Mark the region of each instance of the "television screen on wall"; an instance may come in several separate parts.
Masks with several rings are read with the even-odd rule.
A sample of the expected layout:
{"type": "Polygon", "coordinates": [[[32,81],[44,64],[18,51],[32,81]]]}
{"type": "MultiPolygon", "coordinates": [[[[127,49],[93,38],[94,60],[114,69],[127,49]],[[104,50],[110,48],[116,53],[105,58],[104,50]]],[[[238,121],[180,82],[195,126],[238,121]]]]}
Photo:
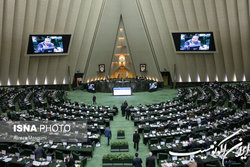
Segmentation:
{"type": "Polygon", "coordinates": [[[33,35],[29,35],[29,40],[28,44],[27,53],[29,55],[64,55],[68,54],[71,36],[70,34],[31,34],[33,35]]]}
{"type": "Polygon", "coordinates": [[[211,52],[215,52],[216,50],[215,45],[213,32],[173,32],[172,35],[175,48],[176,52],[182,53],[186,53],[191,52],[191,53],[198,52],[196,53],[203,52],[207,52],[205,53],[211,52]]]}

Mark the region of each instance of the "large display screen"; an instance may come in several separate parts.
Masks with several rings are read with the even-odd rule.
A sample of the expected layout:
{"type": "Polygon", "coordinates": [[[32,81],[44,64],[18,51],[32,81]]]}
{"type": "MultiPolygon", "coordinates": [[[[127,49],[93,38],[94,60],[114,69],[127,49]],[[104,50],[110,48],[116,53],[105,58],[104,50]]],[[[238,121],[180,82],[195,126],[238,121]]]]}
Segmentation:
{"type": "Polygon", "coordinates": [[[61,55],[66,54],[68,53],[71,36],[70,34],[58,34],[54,35],[48,34],[45,34],[41,35],[29,35],[29,41],[28,45],[27,54],[40,55],[61,55]]]}
{"type": "Polygon", "coordinates": [[[174,43],[176,51],[179,52],[186,52],[184,53],[191,52],[214,52],[216,51],[214,39],[213,32],[176,32],[172,33],[174,43]]]}
{"type": "Polygon", "coordinates": [[[114,87],[113,90],[113,94],[114,96],[118,96],[125,95],[125,96],[128,95],[132,95],[131,87],[114,87]]]}

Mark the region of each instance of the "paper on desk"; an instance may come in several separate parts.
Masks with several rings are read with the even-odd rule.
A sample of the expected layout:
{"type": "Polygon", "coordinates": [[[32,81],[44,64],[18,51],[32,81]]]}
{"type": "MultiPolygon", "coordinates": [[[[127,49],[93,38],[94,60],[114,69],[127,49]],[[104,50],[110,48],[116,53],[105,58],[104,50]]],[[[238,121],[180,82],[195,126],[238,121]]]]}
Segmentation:
{"type": "Polygon", "coordinates": [[[161,146],[157,146],[158,149],[161,149],[161,146]]]}
{"type": "Polygon", "coordinates": [[[8,162],[12,160],[12,158],[7,158],[2,161],[7,162],[8,162]]]}
{"type": "Polygon", "coordinates": [[[32,164],[35,166],[40,166],[41,164],[41,162],[35,161],[34,160],[32,164]]]}
{"type": "Polygon", "coordinates": [[[19,162],[23,160],[24,159],[20,158],[16,161],[19,162]]]}
{"type": "Polygon", "coordinates": [[[42,162],[41,165],[41,166],[45,166],[49,164],[49,162],[47,160],[46,162],[42,162]]]}
{"type": "Polygon", "coordinates": [[[51,148],[57,148],[57,145],[52,145],[51,148]]]}
{"type": "Polygon", "coordinates": [[[188,164],[190,162],[188,160],[185,160],[181,161],[183,165],[188,164]]]}

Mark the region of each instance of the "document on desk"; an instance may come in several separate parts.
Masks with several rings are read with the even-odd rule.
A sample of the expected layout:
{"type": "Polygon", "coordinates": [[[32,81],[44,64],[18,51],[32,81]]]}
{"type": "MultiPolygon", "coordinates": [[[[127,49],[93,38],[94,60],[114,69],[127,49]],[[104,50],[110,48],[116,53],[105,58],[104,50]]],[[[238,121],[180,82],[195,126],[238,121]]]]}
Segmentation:
{"type": "Polygon", "coordinates": [[[23,160],[24,159],[20,158],[16,161],[19,162],[23,160]]]}
{"type": "Polygon", "coordinates": [[[181,161],[183,165],[185,165],[189,163],[189,161],[188,160],[184,160],[182,161],[181,161]]]}
{"type": "Polygon", "coordinates": [[[41,164],[41,162],[35,161],[34,160],[32,164],[35,166],[40,166],[41,164]]]}
{"type": "Polygon", "coordinates": [[[57,148],[57,145],[52,145],[51,148],[57,148]]]}
{"type": "Polygon", "coordinates": [[[8,162],[12,160],[12,158],[7,158],[2,161],[7,162],[8,162]]]}

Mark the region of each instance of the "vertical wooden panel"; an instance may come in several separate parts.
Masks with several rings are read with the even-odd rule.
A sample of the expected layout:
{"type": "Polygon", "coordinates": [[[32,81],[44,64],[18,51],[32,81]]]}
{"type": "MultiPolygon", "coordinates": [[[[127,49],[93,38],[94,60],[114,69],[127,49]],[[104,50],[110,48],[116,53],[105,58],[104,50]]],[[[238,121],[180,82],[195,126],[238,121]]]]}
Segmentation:
{"type": "MultiPolygon", "coordinates": [[[[48,5],[47,13],[45,21],[44,30],[45,33],[52,33],[54,32],[57,15],[59,5],[60,1],[61,0],[55,0],[51,1],[49,0],[48,5]]],[[[50,71],[47,71],[49,62],[49,57],[41,57],[39,60],[37,75],[38,81],[39,86],[41,84],[42,86],[45,82],[45,80],[47,73],[47,72],[50,73],[50,71]]]]}
{"type": "MultiPolygon", "coordinates": [[[[180,73],[182,73],[180,65],[177,62],[178,59],[176,53],[175,54],[175,49],[172,42],[172,36],[171,31],[177,30],[177,24],[174,13],[173,8],[172,2],[171,0],[165,1],[166,0],[161,0],[161,5],[163,9],[164,15],[166,22],[166,36],[164,40],[165,42],[166,40],[166,46],[165,46],[168,51],[167,57],[172,57],[171,65],[168,66],[170,66],[172,78],[174,77],[174,64],[175,64],[177,68],[176,69],[176,73],[179,77],[180,73]]],[[[177,80],[178,82],[178,79],[177,80]]]]}
{"type": "MultiPolygon", "coordinates": [[[[87,63],[89,63],[90,57],[90,50],[94,35],[98,20],[98,19],[101,9],[103,1],[101,3],[97,1],[91,1],[91,4],[87,22],[86,24],[85,32],[82,44],[81,45],[80,54],[86,55],[84,56],[80,56],[79,54],[79,57],[77,65],[77,69],[81,69],[84,67],[83,71],[85,71],[84,76],[84,81],[86,82],[88,78],[87,75],[86,71],[88,70],[87,67],[88,66],[87,63]]],[[[97,69],[97,64],[96,67],[97,69]]],[[[95,66],[94,64],[93,66],[95,66]]]]}
{"type": "MultiPolygon", "coordinates": [[[[68,21],[66,19],[69,11],[70,5],[71,0],[60,0],[57,14],[56,19],[55,27],[54,31],[58,33],[62,33],[66,32],[64,31],[66,24],[71,24],[66,22],[68,21]]],[[[56,79],[56,74],[58,69],[57,69],[59,61],[62,57],[60,56],[55,56],[53,57],[49,57],[49,63],[47,69],[47,76],[48,84],[53,84],[55,77],[56,79]]]]}
{"type": "MultiPolygon", "coordinates": [[[[202,82],[206,81],[206,76],[209,75],[209,78],[214,78],[216,70],[214,62],[214,55],[212,54],[198,54],[200,55],[196,56],[197,68],[198,69],[197,71],[202,82]]],[[[209,29],[206,15],[205,14],[205,10],[204,1],[202,0],[193,0],[194,8],[195,10],[198,28],[201,31],[209,31],[209,29]]]]}
{"type": "MultiPolygon", "coordinates": [[[[75,1],[71,1],[70,6],[67,17],[66,22],[69,23],[65,25],[65,27],[64,31],[67,32],[74,32],[75,24],[76,26],[77,17],[79,12],[81,0],[73,0],[75,1]]],[[[64,77],[66,77],[68,67],[69,63],[70,62],[68,62],[71,57],[71,53],[69,56],[60,57],[58,65],[56,74],[57,84],[62,84],[63,82],[64,77]]],[[[72,67],[71,70],[73,69],[72,67]]]]}
{"type": "Polygon", "coordinates": [[[168,69],[167,69],[171,74],[172,77],[173,75],[173,64],[176,64],[175,59],[175,57],[172,43],[171,42],[171,34],[169,33],[169,29],[167,24],[165,15],[162,3],[162,1],[157,1],[151,0],[150,3],[151,1],[152,8],[155,15],[155,18],[159,32],[159,37],[162,43],[164,51],[164,55],[163,55],[166,59],[168,66],[167,65],[168,69]]]}
{"type": "Polygon", "coordinates": [[[242,80],[243,75],[243,68],[244,68],[242,60],[241,43],[239,27],[238,13],[237,6],[237,1],[233,0],[227,0],[226,3],[227,11],[228,15],[229,29],[230,34],[233,58],[234,66],[236,68],[234,68],[237,80],[242,80]]]}
{"type": "MultiPolygon", "coordinates": [[[[192,0],[187,0],[183,1],[183,3],[184,8],[185,16],[184,18],[186,19],[189,32],[190,31],[194,31],[198,30],[198,26],[196,18],[196,15],[193,2],[192,0]]],[[[188,67],[191,79],[192,83],[193,82],[197,81],[197,73],[198,75],[197,67],[197,63],[196,56],[201,56],[203,55],[191,54],[186,54],[187,67],[188,67]]]]}
{"type": "Polygon", "coordinates": [[[77,71],[83,72],[83,69],[79,70],[81,69],[76,68],[77,60],[82,56],[87,56],[80,53],[81,46],[83,41],[86,28],[87,25],[86,24],[89,13],[91,3],[89,0],[85,0],[81,2],[80,9],[78,16],[78,17],[75,28],[74,34],[78,34],[73,36],[71,48],[70,54],[71,58],[69,60],[69,65],[71,68],[71,75],[72,77],[76,70],[77,71]]]}
{"type": "MultiPolygon", "coordinates": [[[[91,42],[91,37],[93,33],[93,31],[91,32],[87,32],[87,30],[92,31],[90,30],[94,30],[94,26],[93,28],[87,28],[90,27],[92,24],[89,22],[93,21],[91,22],[96,21],[92,18],[93,19],[89,19],[90,17],[90,15],[93,4],[92,0],[86,0],[86,3],[85,8],[82,9],[80,15],[79,13],[79,18],[82,18],[81,23],[82,23],[81,28],[84,33],[82,39],[81,43],[81,47],[80,47],[77,60],[75,69],[73,70],[75,71],[80,70],[78,71],[82,72],[84,71],[86,62],[88,55],[91,42]]],[[[85,73],[84,75],[86,75],[85,73]]]]}
{"type": "Polygon", "coordinates": [[[215,1],[215,3],[217,14],[219,28],[221,41],[223,53],[226,70],[228,81],[232,81],[233,80],[234,70],[234,64],[232,54],[232,47],[230,41],[231,40],[229,30],[228,18],[227,11],[225,3],[225,0],[220,0],[222,1],[215,1]]]}
{"type": "Polygon", "coordinates": [[[13,28],[14,14],[15,4],[15,0],[9,0],[4,2],[3,18],[2,37],[2,46],[1,51],[0,64],[1,62],[0,68],[1,84],[3,85],[7,85],[9,70],[10,59],[12,42],[13,28]]]}
{"type": "MultiPolygon", "coordinates": [[[[48,6],[48,0],[38,0],[36,16],[34,28],[33,32],[38,33],[43,33],[44,31],[45,24],[47,12],[48,6]]],[[[39,59],[43,59],[43,57],[35,56],[31,57],[30,56],[29,66],[29,70],[28,74],[29,82],[31,85],[34,85],[37,78],[37,73],[38,69],[39,59]]]]}
{"type": "MultiPolygon", "coordinates": [[[[0,61],[1,59],[2,44],[2,35],[3,21],[3,15],[4,11],[3,13],[4,9],[4,0],[0,0],[0,61]]],[[[2,78],[0,75],[0,86],[1,84],[1,82],[2,78]]],[[[1,67],[0,69],[0,73],[1,75],[1,67]]],[[[1,61],[0,64],[1,66],[1,61]]]]}
{"type": "Polygon", "coordinates": [[[160,68],[160,71],[164,71],[164,67],[165,69],[169,69],[167,61],[165,56],[166,54],[163,47],[159,32],[159,29],[156,21],[157,20],[161,19],[158,16],[156,20],[156,17],[155,14],[154,14],[152,6],[151,1],[140,1],[141,3],[142,9],[149,32],[152,42],[158,63],[160,68]]]}
{"type": "Polygon", "coordinates": [[[26,56],[27,51],[28,35],[33,31],[35,20],[37,4],[37,0],[27,0],[26,3],[25,21],[24,22],[23,34],[22,41],[23,39],[22,45],[20,58],[19,65],[19,81],[21,85],[25,85],[26,84],[27,74],[28,76],[29,58],[31,57],[26,56]]]}
{"type": "MultiPolygon", "coordinates": [[[[177,0],[172,0],[173,7],[174,11],[174,13],[178,27],[176,30],[181,31],[186,31],[188,29],[187,24],[185,17],[184,8],[182,2],[183,1],[177,0]]],[[[190,73],[190,69],[188,69],[187,60],[187,58],[185,58],[189,55],[181,54],[176,54],[177,58],[177,62],[179,69],[181,72],[182,81],[185,82],[189,81],[188,80],[188,74],[190,73]]]]}
{"type": "MultiPolygon", "coordinates": [[[[250,7],[248,9],[247,1],[250,5],[250,3],[248,0],[240,0],[242,1],[237,1],[238,10],[239,28],[240,32],[241,46],[242,56],[244,67],[244,71],[246,79],[248,82],[250,79],[250,72],[249,68],[250,60],[250,39],[250,24],[249,26],[250,20],[250,7]],[[248,10],[249,12],[249,13],[247,12],[248,10]]],[[[239,78],[239,80],[242,80],[242,78],[239,78]]]]}
{"type": "MultiPolygon", "coordinates": [[[[214,0],[210,1],[204,1],[206,13],[207,18],[208,22],[208,26],[210,30],[213,30],[215,38],[216,49],[216,53],[214,55],[215,64],[216,68],[216,72],[218,76],[219,81],[224,81],[224,78],[226,73],[225,69],[225,65],[223,55],[223,50],[222,50],[220,34],[217,17],[217,13],[215,9],[215,4],[214,0]]],[[[209,67],[207,68],[211,68],[213,67],[209,67]]],[[[210,69],[209,70],[210,72],[210,69]]]]}
{"type": "Polygon", "coordinates": [[[13,31],[13,35],[12,40],[13,38],[12,47],[12,52],[10,56],[11,57],[10,61],[9,72],[10,83],[13,85],[15,85],[17,84],[19,65],[21,50],[21,48],[23,40],[22,40],[24,24],[25,15],[26,5],[26,0],[16,0],[15,7],[14,23],[13,27],[14,27],[13,31]]]}

